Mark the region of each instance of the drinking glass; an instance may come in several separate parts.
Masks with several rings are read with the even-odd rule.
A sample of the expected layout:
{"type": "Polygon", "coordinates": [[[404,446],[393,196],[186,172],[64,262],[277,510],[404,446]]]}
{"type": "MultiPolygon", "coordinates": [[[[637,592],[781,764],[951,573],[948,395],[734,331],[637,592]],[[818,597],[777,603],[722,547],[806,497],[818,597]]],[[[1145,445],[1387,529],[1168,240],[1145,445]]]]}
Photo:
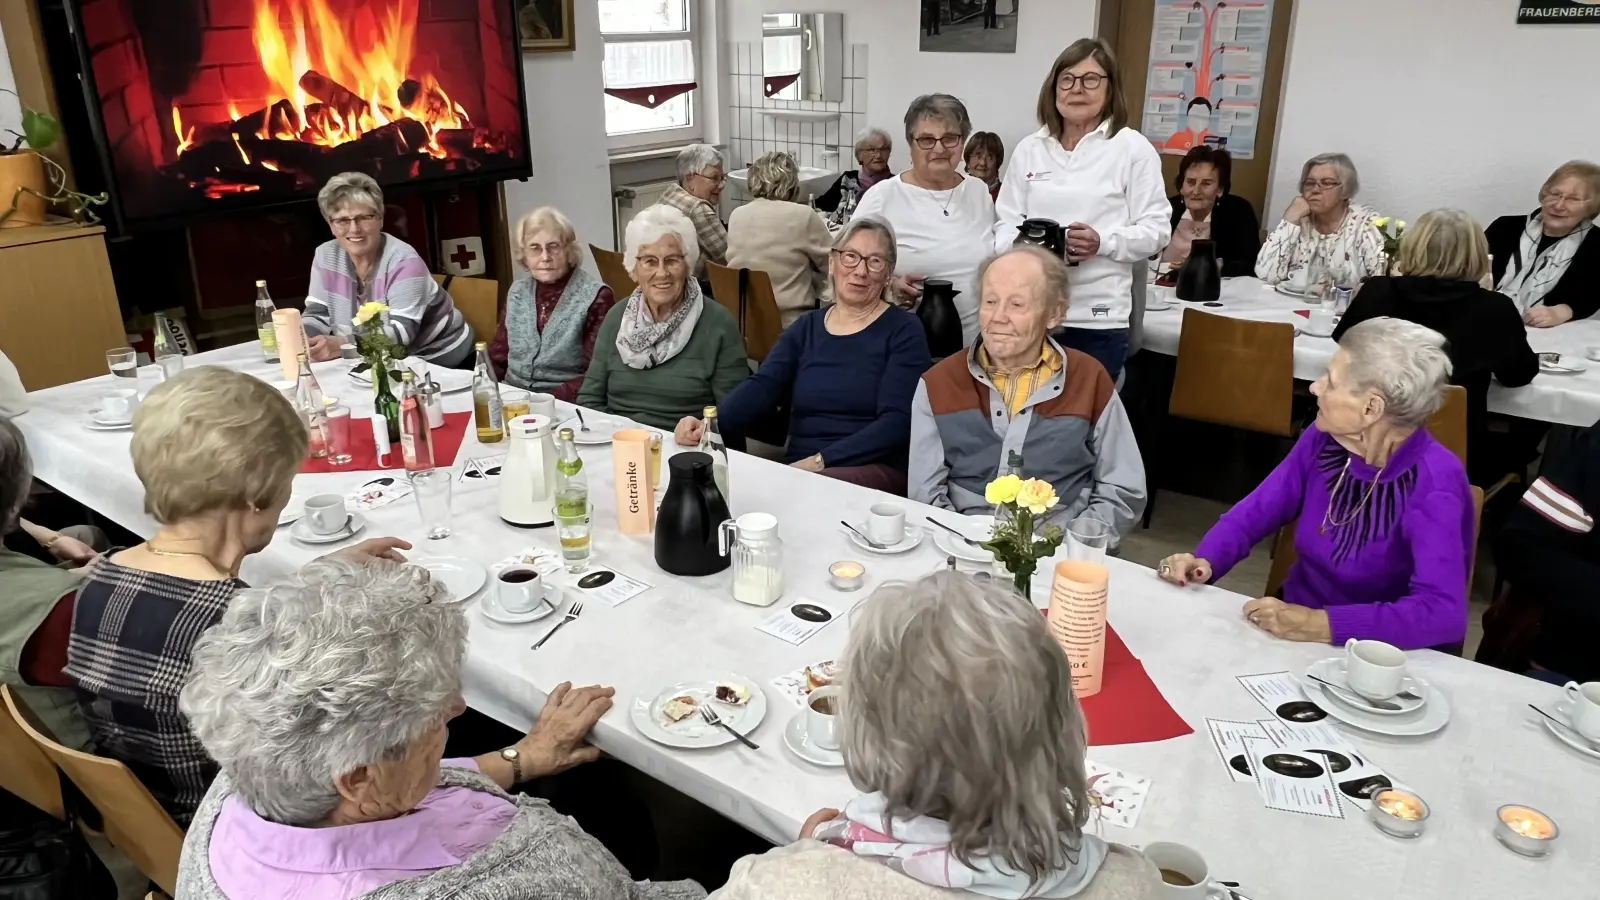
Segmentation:
{"type": "Polygon", "coordinates": [[[557,514],[556,523],[564,562],[568,573],[579,573],[588,567],[592,553],[591,521],[594,508],[591,504],[583,514],[567,516],[557,514]]]}
{"type": "Polygon", "coordinates": [[[1110,526],[1095,516],[1089,515],[1073,519],[1066,528],[1067,559],[1092,562],[1103,565],[1111,543],[1112,535],[1110,526]]]}
{"type": "Polygon", "coordinates": [[[156,364],[151,364],[136,368],[137,388],[142,399],[148,395],[150,391],[161,384],[166,378],[160,365],[156,364]]]}
{"type": "Polygon", "coordinates": [[[662,486],[661,471],[663,450],[666,438],[662,433],[652,431],[650,434],[648,472],[649,482],[656,490],[660,490],[662,486]]]}
{"type": "Polygon", "coordinates": [[[106,357],[109,369],[112,375],[117,377],[133,379],[137,377],[137,355],[134,349],[126,347],[106,351],[106,357]]]}
{"type": "Polygon", "coordinates": [[[426,537],[431,540],[447,538],[452,534],[451,517],[451,490],[453,478],[451,468],[443,467],[412,474],[411,481],[426,537]]]}
{"type": "Polygon", "coordinates": [[[339,325],[334,327],[334,332],[341,340],[341,358],[350,361],[360,360],[361,356],[355,340],[353,327],[349,325],[339,325]]]}
{"type": "Polygon", "coordinates": [[[353,460],[354,444],[351,429],[351,409],[341,405],[331,405],[326,408],[324,433],[326,441],[328,463],[337,466],[349,465],[353,460]]]}
{"type": "Polygon", "coordinates": [[[530,414],[530,395],[528,391],[520,389],[501,387],[501,396],[504,420],[509,421],[515,418],[526,416],[530,414]]]}

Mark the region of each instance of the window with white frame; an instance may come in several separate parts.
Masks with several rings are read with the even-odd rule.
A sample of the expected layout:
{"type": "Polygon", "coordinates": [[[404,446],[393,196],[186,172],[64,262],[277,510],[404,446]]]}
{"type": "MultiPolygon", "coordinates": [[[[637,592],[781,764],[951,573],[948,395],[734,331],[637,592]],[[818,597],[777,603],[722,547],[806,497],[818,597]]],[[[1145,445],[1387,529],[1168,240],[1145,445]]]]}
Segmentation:
{"type": "Polygon", "coordinates": [[[604,72],[606,128],[613,148],[655,144],[698,137],[698,40],[691,0],[598,0],[600,27],[605,46],[604,72]]]}

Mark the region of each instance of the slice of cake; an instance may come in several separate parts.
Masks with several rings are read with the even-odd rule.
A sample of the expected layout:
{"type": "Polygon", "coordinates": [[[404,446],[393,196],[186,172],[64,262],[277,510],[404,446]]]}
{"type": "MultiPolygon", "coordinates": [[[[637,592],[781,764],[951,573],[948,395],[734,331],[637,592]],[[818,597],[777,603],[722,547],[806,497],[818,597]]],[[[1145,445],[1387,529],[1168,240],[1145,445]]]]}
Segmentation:
{"type": "Polygon", "coordinates": [[[839,675],[842,667],[836,661],[830,660],[805,667],[805,675],[809,690],[815,690],[832,684],[839,675]]]}
{"type": "Polygon", "coordinates": [[[662,713],[672,722],[678,722],[695,713],[697,706],[695,699],[687,695],[679,695],[666,702],[662,708],[662,713]]]}
{"type": "Polygon", "coordinates": [[[717,701],[723,703],[735,706],[744,706],[749,702],[751,695],[749,690],[744,685],[728,682],[719,682],[716,686],[714,696],[717,701]]]}

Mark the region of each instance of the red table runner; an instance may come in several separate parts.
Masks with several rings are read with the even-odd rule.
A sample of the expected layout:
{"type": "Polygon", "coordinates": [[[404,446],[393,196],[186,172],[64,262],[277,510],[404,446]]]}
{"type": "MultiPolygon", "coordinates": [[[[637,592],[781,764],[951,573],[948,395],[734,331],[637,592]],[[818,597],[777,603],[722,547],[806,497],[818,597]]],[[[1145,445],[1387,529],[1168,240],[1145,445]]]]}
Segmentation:
{"type": "MultiPolygon", "coordinates": [[[[390,465],[381,465],[376,458],[376,448],[370,418],[352,418],[350,424],[353,449],[351,462],[341,466],[331,465],[326,458],[308,458],[302,466],[301,473],[338,473],[358,471],[377,471],[404,467],[400,447],[396,444],[386,458],[390,465]]],[[[452,466],[474,416],[471,412],[445,413],[443,425],[433,430],[433,444],[436,466],[452,466]]]]}
{"type": "Polygon", "coordinates": [[[1106,627],[1106,647],[1103,664],[1102,690],[1094,696],[1079,700],[1088,724],[1089,745],[1097,746],[1158,741],[1194,733],[1192,728],[1169,705],[1140,662],[1108,623],[1106,627]]]}

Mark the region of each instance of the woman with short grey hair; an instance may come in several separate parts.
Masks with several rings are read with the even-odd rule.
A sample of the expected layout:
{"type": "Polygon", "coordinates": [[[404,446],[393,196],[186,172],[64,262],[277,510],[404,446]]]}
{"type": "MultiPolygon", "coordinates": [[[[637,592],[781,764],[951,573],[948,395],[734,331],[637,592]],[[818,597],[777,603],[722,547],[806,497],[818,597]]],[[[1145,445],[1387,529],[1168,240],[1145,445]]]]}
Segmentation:
{"type": "Polygon", "coordinates": [[[1595,227],[1596,216],[1600,214],[1600,164],[1575,159],[1556,168],[1540,187],[1538,208],[1530,214],[1498,217],[1486,231],[1496,290],[1513,299],[1530,327],[1546,328],[1593,316],[1600,307],[1600,228],[1595,227]]]}
{"type": "Polygon", "coordinates": [[[765,271],[770,278],[783,326],[787,327],[805,312],[819,307],[827,287],[828,260],[831,236],[823,219],[808,205],[795,202],[799,186],[798,168],[790,154],[775,151],[759,158],[749,167],[748,187],[754,199],[735,210],[728,220],[728,265],[732,268],[765,271]]]}
{"type": "Polygon", "coordinates": [[[1145,900],[1160,890],[1160,874],[1138,852],[1084,832],[1091,812],[1085,763],[1086,725],[1072,688],[1070,665],[1035,607],[1002,584],[944,570],[912,582],[888,582],[860,606],[843,656],[839,718],[845,771],[860,792],[840,809],[823,809],[806,821],[797,843],[737,862],[718,900],[817,900],[844,896],[881,900],[921,900],[952,896],[949,889],[989,897],[1071,897],[1077,900],[1145,900]]]}
{"type": "Polygon", "coordinates": [[[1476,540],[1477,516],[1462,460],[1432,437],[1425,422],[1441,405],[1452,370],[1443,334],[1402,319],[1382,317],[1362,322],[1345,332],[1327,370],[1311,387],[1319,405],[1314,427],[1305,429],[1291,453],[1253,492],[1221,517],[1192,554],[1178,554],[1163,561],[1158,574],[1175,584],[1206,583],[1224,575],[1259,542],[1294,521],[1297,557],[1282,586],[1281,595],[1246,602],[1242,614],[1254,625],[1282,639],[1344,645],[1349,638],[1382,640],[1407,650],[1429,647],[1459,651],[1467,629],[1467,588],[1476,540]]]}
{"type": "Polygon", "coordinates": [[[815,202],[818,209],[829,214],[828,221],[831,226],[838,226],[849,220],[862,195],[875,184],[893,176],[889,162],[892,151],[892,139],[888,132],[876,126],[868,126],[858,133],[852,146],[857,168],[844,171],[829,189],[815,202]]]}
{"type": "Polygon", "coordinates": [[[1323,296],[1336,286],[1358,288],[1367,277],[1385,274],[1387,267],[1383,238],[1373,221],[1378,215],[1374,208],[1352,202],[1360,190],[1360,177],[1351,159],[1343,153],[1327,153],[1312,157],[1303,165],[1298,194],[1286,210],[1282,221],[1269,235],[1256,260],[1256,275],[1267,284],[1287,283],[1288,289],[1323,296]]]}
{"type": "Polygon", "coordinates": [[[351,338],[354,312],[364,303],[377,302],[387,305],[382,324],[389,337],[406,348],[408,354],[446,367],[469,367],[473,356],[474,332],[449,295],[433,278],[421,256],[409,244],[383,231],[384,205],[382,189],[372,177],[355,171],[332,176],[318,193],[318,204],[334,238],[316,248],[302,322],[309,338],[307,353],[314,362],[337,359],[351,338]]]}
{"type": "Polygon", "coordinates": [[[727,249],[727,231],[722,221],[719,206],[726,178],[724,158],[720,150],[708,144],[693,144],[680,151],[676,159],[678,182],[663,193],[657,204],[679,210],[691,221],[697,235],[698,261],[691,270],[698,278],[704,276],[704,261],[725,264],[727,249]]]}
{"type": "Polygon", "coordinates": [[[253,900],[291,896],[402,898],[462,897],[697,898],[705,894],[694,882],[636,883],[603,846],[543,800],[508,793],[517,783],[556,773],[599,757],[584,737],[612,704],[612,688],[556,686],[528,735],[507,749],[470,759],[442,760],[448,722],[463,710],[461,675],[468,628],[463,608],[422,568],[386,562],[364,565],[333,559],[314,562],[284,582],[241,592],[193,650],[193,671],[180,697],[180,708],[221,771],[187,831],[178,877],[178,896],[200,900],[253,900]]]}
{"type": "MultiPolygon", "coordinates": [[[[959,170],[962,151],[972,126],[964,104],[949,94],[930,94],[914,98],[905,115],[906,135],[911,147],[912,168],[881,183],[861,199],[854,216],[877,216],[892,224],[898,237],[898,265],[889,285],[895,302],[909,309],[920,303],[924,281],[931,279],[948,280],[956,292],[954,306],[961,319],[963,346],[971,346],[978,333],[976,272],[993,242],[995,208],[986,183],[959,170]]],[[[960,347],[931,347],[934,356],[943,357],[959,351],[960,347]]]]}

